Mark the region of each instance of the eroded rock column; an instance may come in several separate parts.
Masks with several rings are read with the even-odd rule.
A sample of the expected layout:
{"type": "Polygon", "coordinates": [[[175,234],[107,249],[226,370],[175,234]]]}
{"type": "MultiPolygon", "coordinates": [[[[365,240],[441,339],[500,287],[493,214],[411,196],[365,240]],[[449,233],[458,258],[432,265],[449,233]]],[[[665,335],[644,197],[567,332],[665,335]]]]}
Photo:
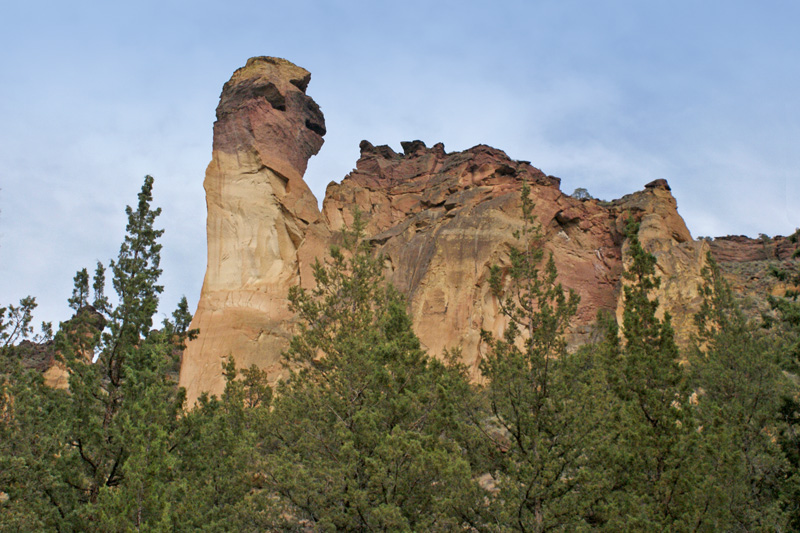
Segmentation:
{"type": "Polygon", "coordinates": [[[219,395],[225,386],[220,366],[225,358],[232,355],[240,369],[255,364],[277,376],[280,372],[280,354],[291,335],[287,296],[289,287],[302,281],[297,252],[309,228],[320,216],[316,200],[302,178],[309,158],[320,150],[325,132],[324,117],[318,106],[305,92],[310,79],[309,72],[283,59],[257,56],[235,72],[222,90],[214,131],[212,160],[207,169],[204,184],[207,201],[208,264],[198,307],[191,326],[200,330],[199,338],[189,343],[181,364],[180,385],[186,388],[190,406],[203,391],[219,395]]]}

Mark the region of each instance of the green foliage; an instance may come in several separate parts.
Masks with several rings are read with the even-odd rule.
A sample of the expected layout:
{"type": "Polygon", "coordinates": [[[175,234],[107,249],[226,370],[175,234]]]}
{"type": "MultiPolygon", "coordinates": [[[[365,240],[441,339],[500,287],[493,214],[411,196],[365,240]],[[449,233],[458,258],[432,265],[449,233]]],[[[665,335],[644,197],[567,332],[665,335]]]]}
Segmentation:
{"type": "MultiPolygon", "coordinates": [[[[4,445],[0,459],[11,474],[2,486],[9,487],[9,501],[1,509],[23,521],[38,517],[29,523],[61,531],[151,529],[170,530],[170,498],[175,460],[173,452],[178,441],[184,397],[167,375],[174,349],[182,344],[186,334],[171,324],[160,331],[150,329],[162,287],[157,284],[161,245],[156,241],[162,232],[152,226],[160,210],[151,208],[153,179],[147,176],[136,209],[127,208],[128,220],[127,232],[116,261],[112,261],[113,283],[120,304],[113,308],[104,295],[105,271],[98,263],[93,282],[96,309],[89,305],[89,277],[86,268],[76,273],[74,290],[68,304],[77,311],[73,319],[61,324],[53,346],[69,372],[69,391],[45,388],[41,376],[17,369],[4,387],[4,445]]],[[[21,309],[10,307],[13,325],[5,341],[30,333],[29,304],[21,309]]]]}
{"type": "Polygon", "coordinates": [[[272,392],[266,381],[266,374],[254,367],[238,372],[231,358],[224,366],[226,386],[221,398],[202,395],[196,406],[182,419],[180,444],[176,448],[175,478],[179,480],[174,489],[171,509],[173,528],[188,531],[260,531],[267,528],[263,515],[271,505],[268,499],[262,501],[263,465],[257,458],[263,442],[259,437],[268,423],[272,392]]]}
{"type": "MultiPolygon", "coordinates": [[[[781,297],[770,296],[768,300],[776,316],[775,320],[769,321],[771,338],[776,342],[777,360],[779,366],[789,378],[787,387],[782,391],[780,408],[778,414],[782,425],[778,440],[792,468],[791,491],[787,500],[786,509],[789,514],[791,526],[795,529],[800,529],[800,303],[797,289],[790,289],[781,297]]],[[[783,269],[774,269],[772,273],[779,279],[794,287],[800,286],[800,275],[796,264],[786,264],[783,269]]],[[[800,230],[793,234],[795,242],[800,230]]],[[[793,256],[797,255],[797,249],[793,256]]]]}
{"type": "Polygon", "coordinates": [[[92,305],[99,313],[108,314],[110,306],[108,299],[105,295],[105,287],[106,283],[105,278],[105,268],[102,263],[98,261],[93,279],[93,283],[94,299],[92,305]]]}
{"type": "Polygon", "coordinates": [[[413,332],[402,296],[382,279],[382,257],[373,257],[366,242],[360,241],[362,226],[357,216],[352,231],[344,231],[344,247],[332,247],[330,263],[315,265],[316,289],[294,288],[289,295],[292,307],[298,314],[301,326],[285,355],[294,366],[290,378],[279,386],[269,429],[267,487],[276,496],[278,509],[271,528],[293,530],[305,525],[321,531],[388,530],[397,531],[458,529],[469,523],[479,502],[468,464],[453,433],[452,412],[469,390],[462,368],[448,366],[427,356],[413,332]]]}
{"type": "Polygon", "coordinates": [[[703,273],[706,283],[703,289],[704,303],[696,317],[698,336],[691,363],[691,376],[697,399],[694,411],[699,427],[698,445],[695,449],[695,461],[705,471],[714,472],[714,477],[702,476],[698,504],[706,510],[698,520],[704,529],[749,531],[780,530],[785,527],[780,495],[786,492],[789,466],[775,438],[780,426],[776,415],[780,407],[781,389],[787,385],[774,356],[774,343],[756,325],[749,323],[739,308],[713,257],[709,254],[707,267],[703,273]]]}
{"type": "MultiPolygon", "coordinates": [[[[0,349],[5,350],[22,340],[30,337],[33,332],[33,327],[31,324],[33,320],[33,311],[37,305],[34,297],[28,296],[21,299],[18,306],[11,304],[6,307],[0,307],[0,349]]],[[[48,332],[50,328],[49,324],[42,324],[43,331],[48,332]]]]}
{"type": "Polygon", "coordinates": [[[599,494],[590,466],[595,457],[594,448],[600,441],[596,428],[597,419],[591,407],[601,396],[596,383],[581,367],[584,358],[567,353],[564,335],[577,310],[579,298],[573,291],[566,291],[557,280],[557,271],[551,255],[542,268],[543,254],[541,233],[533,218],[529,187],[524,183],[522,194],[523,228],[515,235],[521,242],[522,248],[511,247],[510,265],[505,273],[496,265],[491,272],[491,287],[500,304],[501,313],[509,320],[502,339],[495,338],[487,331],[481,333],[491,350],[481,363],[494,428],[486,430],[495,446],[505,450],[503,458],[492,473],[497,487],[491,505],[490,522],[522,531],[544,531],[555,527],[571,529],[584,527],[599,494]]]}
{"type": "MultiPolygon", "coordinates": [[[[545,255],[527,184],[522,197],[523,226],[506,268],[492,268],[489,282],[508,324],[501,338],[481,332],[489,350],[481,364],[485,385],[470,385],[456,349],[439,361],[428,356],[413,333],[403,297],[383,279],[383,263],[360,238],[363,227],[359,216],[326,263],[315,263],[315,289],[292,288],[289,300],[301,323],[285,354],[289,377],[272,390],[262,369],[237,369],[231,358],[222,366],[227,385],[221,397],[203,396],[189,413],[174,378],[184,342],[195,334],[185,298],[159,330],[152,327],[159,294],[160,231],[153,227],[160,210],[151,208],[153,178],[146,177],[136,209],[128,208],[127,234],[110,268],[117,306],[105,296],[106,269],[98,262],[90,287],[88,269],[78,271],[69,304],[76,312],[50,343],[48,328],[33,336],[33,297],[0,309],[0,531],[455,531],[526,531],[602,529],[612,531],[735,531],[800,529],[800,309],[795,292],[772,300],[772,322],[767,329],[747,322],[710,257],[695,345],[686,357],[675,344],[669,314],[658,314],[656,260],[639,242],[637,225],[629,223],[621,326],[608,314],[599,318],[604,340],[568,353],[564,336],[577,310],[578,296],[558,283],[554,259],[545,255]],[[44,348],[55,351],[69,373],[69,391],[48,388],[39,370],[30,369],[30,355],[44,348]]],[[[774,273],[789,285],[799,283],[789,268],[774,273]]]]}
{"type": "Polygon", "coordinates": [[[619,341],[616,326],[611,326],[603,349],[610,386],[616,397],[612,418],[608,429],[614,441],[606,460],[608,471],[616,488],[609,496],[606,514],[608,528],[618,528],[684,530],[691,529],[696,520],[694,501],[698,473],[691,464],[692,449],[696,431],[690,406],[685,396],[684,377],[678,362],[679,355],[668,313],[660,320],[657,315],[658,301],[651,298],[651,292],[660,286],[660,280],[655,274],[655,257],[644,250],[638,238],[638,225],[629,219],[627,230],[628,253],[630,260],[623,277],[629,282],[623,287],[624,297],[622,332],[624,342],[619,341]]]}
{"type": "Polygon", "coordinates": [[[26,369],[22,362],[26,349],[19,343],[32,335],[32,313],[36,306],[34,297],[26,297],[21,300],[19,306],[10,305],[0,309],[0,405],[0,489],[4,501],[0,502],[0,531],[24,531],[34,529],[44,530],[52,527],[58,517],[57,510],[49,502],[58,473],[48,469],[41,459],[51,457],[59,452],[58,443],[49,435],[63,424],[63,411],[58,409],[60,393],[45,386],[42,376],[38,371],[26,369]]]}
{"type": "Polygon", "coordinates": [[[632,399],[638,404],[641,416],[653,427],[661,429],[674,427],[676,421],[680,420],[680,403],[679,390],[683,376],[678,361],[679,356],[669,313],[665,312],[662,319],[657,318],[658,300],[650,298],[651,293],[660,286],[660,278],[655,275],[656,258],[644,250],[638,238],[638,225],[629,219],[627,233],[631,262],[622,276],[629,282],[624,287],[624,304],[622,330],[625,341],[621,356],[621,365],[618,369],[621,382],[617,390],[623,399],[632,399]]]}
{"type": "Polygon", "coordinates": [[[782,340],[783,344],[781,362],[781,366],[794,374],[800,374],[800,304],[798,291],[791,287],[800,287],[800,272],[795,264],[793,268],[787,266],[783,268],[772,266],[769,273],[780,281],[790,285],[783,297],[768,295],[768,301],[776,317],[775,319],[770,317],[766,322],[767,326],[774,326],[773,333],[782,340]]]}
{"type": "Polygon", "coordinates": [[[69,306],[76,311],[88,306],[89,288],[89,277],[87,269],[84,268],[77,272],[73,279],[74,283],[73,294],[69,301],[69,306]]]}
{"type": "Polygon", "coordinates": [[[587,189],[583,188],[576,188],[570,197],[580,200],[590,200],[595,198],[589,193],[587,189]]]}

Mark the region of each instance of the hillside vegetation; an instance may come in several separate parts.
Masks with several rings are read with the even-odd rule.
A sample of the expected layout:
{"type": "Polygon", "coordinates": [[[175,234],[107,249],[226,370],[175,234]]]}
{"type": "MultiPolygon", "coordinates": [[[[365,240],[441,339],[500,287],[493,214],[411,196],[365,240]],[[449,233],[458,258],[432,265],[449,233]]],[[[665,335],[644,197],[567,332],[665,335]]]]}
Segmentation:
{"type": "Polygon", "coordinates": [[[543,250],[527,185],[522,190],[523,225],[507,264],[492,269],[491,289],[509,325],[500,336],[482,331],[481,381],[471,381],[454,345],[442,359],[428,356],[414,333],[403,296],[383,279],[384,262],[361,237],[363,225],[358,217],[313,269],[316,289],[292,288],[289,298],[300,325],[283,357],[290,375],[272,388],[259,368],[238,369],[231,360],[224,364],[225,390],[219,397],[203,395],[191,410],[175,380],[180,351],[193,333],[185,300],[161,326],[153,323],[161,290],[159,210],[151,207],[153,179],[147,176],[135,207],[127,207],[128,227],[118,257],[108,265],[115,304],[106,295],[106,268],[98,263],[92,281],[86,269],[77,272],[72,299],[74,318],[31,342],[33,298],[2,308],[0,326],[0,531],[580,531],[787,531],[800,529],[800,304],[794,291],[772,298],[763,319],[748,320],[712,258],[704,273],[703,306],[695,317],[696,333],[689,349],[677,347],[669,314],[659,312],[655,258],[640,245],[636,220],[629,218],[627,232],[631,261],[624,274],[622,323],[609,316],[598,316],[599,340],[568,352],[564,335],[579,306],[578,294],[559,283],[555,263],[543,250]],[[29,363],[46,346],[68,375],[68,388],[47,386],[41,369],[29,363]]]}

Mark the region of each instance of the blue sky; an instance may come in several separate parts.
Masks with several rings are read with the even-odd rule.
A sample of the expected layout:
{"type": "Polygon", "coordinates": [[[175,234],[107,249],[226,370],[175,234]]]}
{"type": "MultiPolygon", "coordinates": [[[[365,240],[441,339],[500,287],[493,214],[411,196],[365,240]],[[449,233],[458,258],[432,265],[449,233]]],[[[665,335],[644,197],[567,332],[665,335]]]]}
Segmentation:
{"type": "Polygon", "coordinates": [[[115,257],[124,232],[124,206],[132,203],[146,173],[156,177],[156,203],[163,208],[163,313],[169,313],[182,293],[195,308],[205,269],[205,205],[202,181],[210,157],[214,112],[223,83],[252,55],[282,56],[313,72],[308,92],[325,112],[328,133],[320,154],[312,159],[305,179],[320,199],[328,182],[341,180],[355,165],[360,139],[399,148],[400,141],[444,142],[449,152],[487,143],[561,178],[565,193],[582,186],[595,196],[609,200],[639,189],[655,178],[667,178],[693,236],[790,234],[800,223],[800,38],[797,31],[800,3],[785,1],[559,1],[433,2],[327,1],[255,2],[159,1],[115,2],[7,1],[0,5],[0,115],[0,303],[6,304],[32,293],[40,303],[37,320],[64,320],[75,270],[115,257]]]}

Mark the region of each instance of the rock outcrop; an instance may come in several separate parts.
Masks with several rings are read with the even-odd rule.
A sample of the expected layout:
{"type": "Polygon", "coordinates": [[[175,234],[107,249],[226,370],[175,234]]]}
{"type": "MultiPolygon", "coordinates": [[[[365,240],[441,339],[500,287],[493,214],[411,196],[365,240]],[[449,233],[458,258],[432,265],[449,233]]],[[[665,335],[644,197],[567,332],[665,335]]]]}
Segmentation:
{"type": "Polygon", "coordinates": [[[358,207],[367,223],[366,235],[386,257],[387,277],[407,295],[416,332],[431,354],[440,354],[447,348],[461,347],[463,359],[477,379],[482,352],[480,329],[500,334],[506,325],[488,283],[490,265],[507,265],[514,232],[522,226],[520,194],[523,182],[530,184],[536,220],[544,233],[543,246],[553,255],[562,283],[580,293],[581,303],[569,337],[573,346],[590,338],[597,311],[620,312],[621,273],[626,260],[625,221],[631,215],[641,222],[639,236],[647,250],[656,255],[662,281],[659,298],[674,317],[679,336],[687,338],[691,320],[689,312],[699,305],[698,289],[708,244],[693,241],[666,182],[660,179],[645,186],[644,190],[611,202],[573,198],[559,191],[559,180],[524,162],[512,160],[502,151],[483,145],[448,154],[440,143],[430,148],[420,141],[402,143],[403,153],[363,141],[357,167],[338,184],[328,185],[321,213],[302,177],[308,158],[319,150],[325,130],[321,111],[305,93],[309,72],[275,58],[254,58],[234,74],[223,90],[215,122],[213,155],[205,179],[208,208],[208,269],[192,327],[201,329],[197,340],[190,342],[183,359],[180,380],[192,403],[202,391],[218,394],[222,389],[221,360],[232,354],[240,367],[256,364],[277,378],[282,374],[281,353],[293,331],[293,316],[288,308],[287,295],[290,285],[312,285],[311,266],[315,258],[322,257],[358,207]]]}
{"type": "Polygon", "coordinates": [[[788,272],[791,280],[800,270],[800,230],[788,237],[778,236],[770,238],[764,235],[756,239],[740,236],[726,236],[706,240],[712,255],[717,262],[735,293],[739,295],[742,308],[750,318],[757,319],[770,310],[769,296],[782,297],[789,291],[796,291],[800,288],[791,284],[789,280],[782,280],[775,276],[775,270],[788,272]]]}
{"type": "MultiPolygon", "coordinates": [[[[23,367],[40,372],[47,386],[57,389],[68,389],[70,373],[63,359],[62,354],[56,347],[55,341],[51,339],[43,342],[28,340],[21,341],[12,351],[13,357],[18,357],[23,367]]],[[[80,331],[84,331],[88,338],[105,328],[106,320],[94,307],[88,305],[81,308],[69,319],[60,324],[60,329],[73,335],[80,331]]],[[[94,356],[94,351],[90,348],[80,353],[87,361],[91,361],[94,356]]]]}
{"type": "Polygon", "coordinates": [[[15,355],[20,358],[23,367],[37,371],[41,373],[45,384],[51,388],[62,389],[68,389],[69,374],[63,362],[58,359],[54,345],[52,340],[43,343],[39,343],[28,340],[23,340],[16,348],[15,355]]]}
{"type": "Polygon", "coordinates": [[[204,183],[207,201],[208,264],[199,304],[191,326],[200,330],[200,337],[189,344],[184,354],[179,383],[186,387],[192,403],[203,390],[218,393],[225,387],[219,364],[232,354],[241,368],[256,364],[276,375],[280,373],[279,355],[292,331],[292,314],[288,309],[287,295],[289,287],[302,282],[298,254],[301,244],[308,241],[309,226],[318,221],[320,215],[317,201],[302,178],[309,158],[320,150],[325,132],[324,118],[318,106],[305,92],[310,79],[309,72],[283,59],[260,57],[250,59],[223,88],[214,129],[212,160],[207,169],[204,183]]]}
{"type": "Polygon", "coordinates": [[[745,236],[731,236],[717,237],[708,241],[711,252],[718,262],[733,263],[745,263],[757,261],[783,261],[790,260],[799,247],[797,234],[790,237],[778,236],[771,238],[765,235],[756,239],[749,238],[745,236]]]}
{"type": "Polygon", "coordinates": [[[329,184],[323,206],[323,218],[333,233],[352,220],[352,209],[358,206],[367,223],[367,233],[387,258],[389,278],[409,299],[416,332],[429,351],[438,355],[448,348],[460,347],[466,364],[476,376],[483,349],[480,342],[481,328],[500,335],[506,325],[488,283],[489,268],[495,264],[508,264],[510,246],[519,245],[512,235],[522,227],[521,192],[523,180],[529,184],[535,204],[534,215],[544,234],[544,248],[553,255],[562,283],[580,293],[581,301],[570,338],[572,345],[587,340],[598,311],[621,311],[619,296],[620,279],[625,257],[624,235],[625,219],[629,214],[641,221],[640,238],[648,250],[657,255],[663,281],[659,296],[673,315],[685,316],[684,310],[699,305],[698,289],[704,258],[704,243],[695,243],[679,214],[666,181],[660,180],[647,185],[643,191],[603,206],[598,200],[579,200],[561,193],[558,180],[525,162],[511,160],[503,151],[481,145],[462,152],[448,154],[440,143],[429,149],[420,141],[403,143],[404,154],[398,154],[386,146],[376,147],[362,141],[360,158],[354,171],[339,184],[329,184]]]}

